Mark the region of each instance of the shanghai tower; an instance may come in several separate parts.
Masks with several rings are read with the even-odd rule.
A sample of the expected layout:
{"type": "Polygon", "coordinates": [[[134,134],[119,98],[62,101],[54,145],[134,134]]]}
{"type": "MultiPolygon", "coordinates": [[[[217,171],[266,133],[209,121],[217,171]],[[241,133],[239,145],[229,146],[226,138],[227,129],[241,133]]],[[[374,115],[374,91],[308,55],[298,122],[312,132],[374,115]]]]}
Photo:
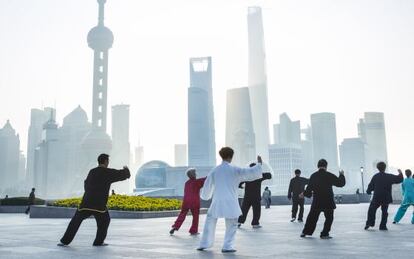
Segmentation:
{"type": "Polygon", "coordinates": [[[262,156],[265,161],[268,161],[269,132],[268,106],[267,87],[266,64],[265,56],[264,35],[261,7],[248,7],[248,14],[247,18],[248,22],[248,83],[250,95],[251,107],[254,131],[255,135],[256,152],[262,156]]]}
{"type": "Polygon", "coordinates": [[[188,89],[188,166],[215,166],[216,160],[214,116],[212,90],[212,70],[211,57],[203,57],[199,58],[190,58],[190,86],[188,89]]]}

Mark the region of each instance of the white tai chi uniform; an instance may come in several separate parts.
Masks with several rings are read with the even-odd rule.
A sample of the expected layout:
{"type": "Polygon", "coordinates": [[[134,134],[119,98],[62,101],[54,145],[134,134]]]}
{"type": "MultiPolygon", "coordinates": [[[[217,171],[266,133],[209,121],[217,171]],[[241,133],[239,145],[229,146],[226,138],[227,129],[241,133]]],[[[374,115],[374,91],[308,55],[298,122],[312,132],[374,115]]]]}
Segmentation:
{"type": "Polygon", "coordinates": [[[228,250],[233,249],[234,240],[237,229],[237,223],[238,217],[242,214],[238,200],[238,187],[241,181],[251,181],[262,177],[262,168],[261,164],[248,168],[241,168],[234,166],[224,160],[223,162],[212,170],[208,175],[201,192],[201,198],[204,200],[208,200],[212,198],[212,202],[208,211],[200,243],[200,248],[209,248],[214,244],[216,224],[218,218],[225,218],[226,230],[224,239],[223,250],[228,250]]]}

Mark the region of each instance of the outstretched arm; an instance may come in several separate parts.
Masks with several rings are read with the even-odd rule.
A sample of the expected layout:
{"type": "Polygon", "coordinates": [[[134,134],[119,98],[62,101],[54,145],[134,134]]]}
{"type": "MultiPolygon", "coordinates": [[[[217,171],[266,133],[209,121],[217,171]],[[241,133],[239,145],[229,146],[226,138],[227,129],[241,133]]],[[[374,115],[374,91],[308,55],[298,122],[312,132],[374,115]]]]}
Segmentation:
{"type": "Polygon", "coordinates": [[[403,182],[403,178],[404,180],[402,172],[399,168],[398,170],[399,174],[396,176],[394,176],[393,183],[396,184],[403,182]]]}
{"type": "Polygon", "coordinates": [[[312,197],[314,185],[313,180],[313,178],[311,177],[307,186],[303,194],[303,196],[310,198],[312,197]]]}
{"type": "Polygon", "coordinates": [[[124,166],[124,168],[120,170],[112,169],[108,169],[107,176],[108,181],[112,183],[115,182],[122,181],[127,179],[130,178],[130,172],[128,167],[124,166]]]}
{"type": "Polygon", "coordinates": [[[212,171],[207,177],[201,190],[200,196],[202,200],[207,200],[211,199],[213,194],[214,188],[214,175],[212,171]]]}
{"type": "Polygon", "coordinates": [[[337,187],[341,187],[345,186],[346,182],[345,180],[344,171],[341,170],[339,176],[340,177],[338,177],[334,175],[333,174],[332,180],[332,184],[337,187]]]}
{"type": "Polygon", "coordinates": [[[260,179],[262,176],[262,160],[260,156],[258,156],[258,162],[255,166],[247,168],[234,167],[239,177],[240,181],[240,182],[245,181],[252,181],[258,179],[260,179]]]}

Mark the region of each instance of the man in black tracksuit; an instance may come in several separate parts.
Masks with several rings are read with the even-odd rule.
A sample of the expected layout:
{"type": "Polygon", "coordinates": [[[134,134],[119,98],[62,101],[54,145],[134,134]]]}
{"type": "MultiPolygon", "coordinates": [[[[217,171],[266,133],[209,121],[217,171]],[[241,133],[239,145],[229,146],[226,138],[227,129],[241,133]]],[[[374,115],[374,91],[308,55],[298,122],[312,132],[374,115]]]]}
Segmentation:
{"type": "MultiPolygon", "coordinates": [[[[243,188],[243,184],[245,184],[245,189],[244,196],[241,208],[242,214],[238,220],[238,227],[245,223],[248,212],[251,206],[253,209],[253,218],[251,224],[253,228],[259,228],[261,227],[259,222],[260,218],[261,210],[261,185],[263,180],[271,179],[271,173],[263,173],[263,177],[259,179],[253,181],[240,183],[239,188],[243,188]]],[[[257,164],[253,163],[249,165],[252,167],[257,164]]]]}
{"type": "Polygon", "coordinates": [[[328,162],[324,159],[320,159],[318,163],[319,170],[311,175],[309,182],[304,193],[299,196],[301,197],[305,196],[309,198],[313,197],[311,208],[306,220],[305,226],[300,237],[306,237],[306,235],[312,235],[315,229],[320,213],[324,211],[325,219],[324,227],[320,235],[321,239],[330,239],[329,234],[334,217],[334,210],[336,207],[332,186],[341,187],[345,186],[345,180],[344,173],[341,169],[339,177],[327,171],[328,162]]]}
{"type": "Polygon", "coordinates": [[[378,173],[373,176],[371,181],[368,186],[367,193],[368,194],[374,193],[372,200],[369,207],[365,229],[366,230],[370,227],[374,227],[375,223],[375,215],[378,208],[381,207],[382,212],[382,216],[381,221],[379,228],[381,230],[388,230],[386,225],[388,216],[388,208],[389,204],[393,202],[392,195],[392,185],[397,184],[402,182],[404,178],[402,173],[400,170],[398,176],[396,175],[385,173],[386,168],[386,164],[383,162],[379,162],[377,165],[378,173]]]}
{"type": "Polygon", "coordinates": [[[105,154],[101,154],[98,158],[99,166],[91,170],[90,171],[84,183],[85,192],[81,204],[70,222],[64,235],[60,241],[59,246],[65,246],[71,243],[77,232],[83,220],[92,216],[94,216],[97,223],[97,231],[95,240],[93,244],[95,246],[105,246],[104,240],[105,240],[110,222],[110,217],[107,209],[107,205],[110,187],[113,182],[122,181],[127,179],[131,176],[129,170],[126,166],[121,170],[117,170],[108,168],[109,160],[109,155],[105,154]]]}
{"type": "Polygon", "coordinates": [[[298,206],[300,206],[299,214],[298,217],[298,221],[301,222],[303,221],[304,205],[304,198],[300,198],[299,195],[304,192],[305,188],[309,181],[307,178],[301,177],[300,178],[301,172],[298,168],[295,171],[295,177],[291,179],[289,186],[288,193],[288,199],[291,200],[292,198],[292,217],[291,222],[295,222],[298,209],[298,206]]]}

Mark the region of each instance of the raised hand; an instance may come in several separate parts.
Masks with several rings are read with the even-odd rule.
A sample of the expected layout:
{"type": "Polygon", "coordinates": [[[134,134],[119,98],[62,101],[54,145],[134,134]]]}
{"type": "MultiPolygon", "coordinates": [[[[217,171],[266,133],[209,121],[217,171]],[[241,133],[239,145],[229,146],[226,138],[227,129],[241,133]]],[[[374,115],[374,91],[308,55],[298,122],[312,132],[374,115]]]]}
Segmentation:
{"type": "Polygon", "coordinates": [[[398,172],[401,176],[403,174],[401,169],[398,169],[398,172]]]}

